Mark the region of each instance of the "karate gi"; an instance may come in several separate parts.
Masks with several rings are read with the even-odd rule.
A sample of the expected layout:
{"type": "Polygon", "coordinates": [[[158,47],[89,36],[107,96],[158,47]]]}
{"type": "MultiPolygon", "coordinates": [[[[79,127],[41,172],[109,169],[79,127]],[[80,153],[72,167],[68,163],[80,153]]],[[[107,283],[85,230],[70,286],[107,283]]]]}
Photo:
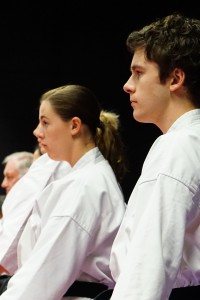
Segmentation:
{"type": "Polygon", "coordinates": [[[144,163],[141,175],[129,199],[125,216],[113,245],[110,266],[113,277],[116,281],[116,285],[111,300],[167,300],[173,288],[200,285],[200,108],[186,113],[176,120],[167,133],[162,135],[154,142],[144,163]]]}
{"type": "Polygon", "coordinates": [[[68,163],[64,162],[55,161],[49,158],[47,154],[44,154],[36,160],[33,163],[26,174],[14,185],[5,198],[2,209],[3,211],[3,217],[0,221],[0,264],[12,274],[17,270],[17,244],[24,227],[33,207],[33,205],[38,196],[47,184],[52,181],[63,177],[71,168],[68,163]]]}
{"type": "Polygon", "coordinates": [[[109,270],[110,251],[114,239],[125,212],[125,204],[123,195],[112,169],[108,163],[96,147],[85,154],[75,165],[70,173],[64,178],[51,183],[47,186],[37,200],[32,214],[28,221],[20,240],[18,248],[19,268],[17,272],[9,282],[7,291],[0,296],[1,300],[11,299],[20,300],[60,300],[71,285],[75,280],[84,281],[100,282],[110,287],[115,286],[109,270]]]}

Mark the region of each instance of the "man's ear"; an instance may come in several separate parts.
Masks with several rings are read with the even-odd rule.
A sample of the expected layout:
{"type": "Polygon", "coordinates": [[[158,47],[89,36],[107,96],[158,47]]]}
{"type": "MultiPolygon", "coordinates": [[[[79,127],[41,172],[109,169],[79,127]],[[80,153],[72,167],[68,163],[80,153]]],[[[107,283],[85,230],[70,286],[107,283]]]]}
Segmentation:
{"type": "Polygon", "coordinates": [[[174,91],[178,89],[182,86],[184,85],[185,77],[185,73],[182,69],[178,68],[175,68],[171,75],[171,79],[170,90],[173,91],[174,91]]]}
{"type": "Polygon", "coordinates": [[[73,117],[71,120],[71,130],[72,134],[75,134],[80,131],[81,125],[82,124],[81,119],[77,117],[73,117]]]}

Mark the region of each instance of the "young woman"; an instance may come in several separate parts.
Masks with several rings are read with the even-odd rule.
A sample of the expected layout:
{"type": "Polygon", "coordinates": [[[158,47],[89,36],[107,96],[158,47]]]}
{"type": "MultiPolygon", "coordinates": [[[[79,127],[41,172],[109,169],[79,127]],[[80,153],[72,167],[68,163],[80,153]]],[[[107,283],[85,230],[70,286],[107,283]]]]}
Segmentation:
{"type": "Polygon", "coordinates": [[[113,280],[109,271],[110,250],[125,211],[125,204],[119,181],[123,178],[125,170],[123,154],[123,144],[120,138],[119,129],[119,116],[113,113],[102,111],[96,97],[88,88],[78,85],[67,85],[46,92],[41,98],[39,113],[39,123],[33,134],[38,138],[39,145],[45,149],[51,159],[68,162],[73,169],[61,179],[53,182],[48,185],[37,200],[31,216],[23,232],[18,246],[19,268],[10,280],[6,291],[0,296],[1,300],[9,299],[22,300],[61,300],[63,296],[75,299],[93,298],[104,289],[113,288],[113,280]]]}

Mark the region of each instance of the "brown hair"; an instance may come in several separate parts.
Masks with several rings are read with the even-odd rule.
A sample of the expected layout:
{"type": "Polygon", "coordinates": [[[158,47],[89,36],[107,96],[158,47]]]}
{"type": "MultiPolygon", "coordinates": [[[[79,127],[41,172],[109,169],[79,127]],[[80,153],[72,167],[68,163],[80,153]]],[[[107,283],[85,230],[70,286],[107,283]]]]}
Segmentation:
{"type": "Polygon", "coordinates": [[[79,117],[84,124],[87,125],[91,133],[96,144],[104,156],[109,162],[114,171],[118,181],[121,182],[126,171],[124,151],[124,146],[120,134],[120,125],[119,116],[112,112],[108,112],[101,109],[101,106],[97,98],[89,88],[79,85],[73,84],[65,85],[48,91],[41,96],[40,102],[47,100],[50,102],[55,112],[65,121],[67,121],[74,117],[79,117]]]}

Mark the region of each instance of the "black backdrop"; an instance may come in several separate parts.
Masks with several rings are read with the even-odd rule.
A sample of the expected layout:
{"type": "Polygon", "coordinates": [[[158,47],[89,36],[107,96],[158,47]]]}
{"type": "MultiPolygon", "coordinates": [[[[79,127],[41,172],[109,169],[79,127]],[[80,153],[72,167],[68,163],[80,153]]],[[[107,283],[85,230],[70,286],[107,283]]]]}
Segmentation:
{"type": "MultiPolygon", "coordinates": [[[[105,108],[120,113],[124,140],[126,145],[130,171],[124,180],[123,189],[127,200],[140,173],[143,161],[152,143],[161,132],[154,125],[148,124],[140,124],[133,120],[131,107],[129,101],[129,96],[124,93],[122,88],[129,75],[129,66],[131,58],[126,50],[125,41],[128,34],[134,29],[149,23],[157,18],[176,11],[195,17],[200,17],[196,3],[180,1],[160,1],[160,3],[128,0],[118,1],[99,1],[77,0],[48,2],[42,1],[12,1],[2,2],[0,10],[0,106],[0,162],[8,154],[17,151],[33,151],[36,141],[32,133],[37,123],[38,117],[38,100],[40,95],[47,90],[66,83],[78,83],[88,85],[97,95],[105,108]]],[[[0,180],[2,180],[2,166],[0,166],[0,180]]]]}

